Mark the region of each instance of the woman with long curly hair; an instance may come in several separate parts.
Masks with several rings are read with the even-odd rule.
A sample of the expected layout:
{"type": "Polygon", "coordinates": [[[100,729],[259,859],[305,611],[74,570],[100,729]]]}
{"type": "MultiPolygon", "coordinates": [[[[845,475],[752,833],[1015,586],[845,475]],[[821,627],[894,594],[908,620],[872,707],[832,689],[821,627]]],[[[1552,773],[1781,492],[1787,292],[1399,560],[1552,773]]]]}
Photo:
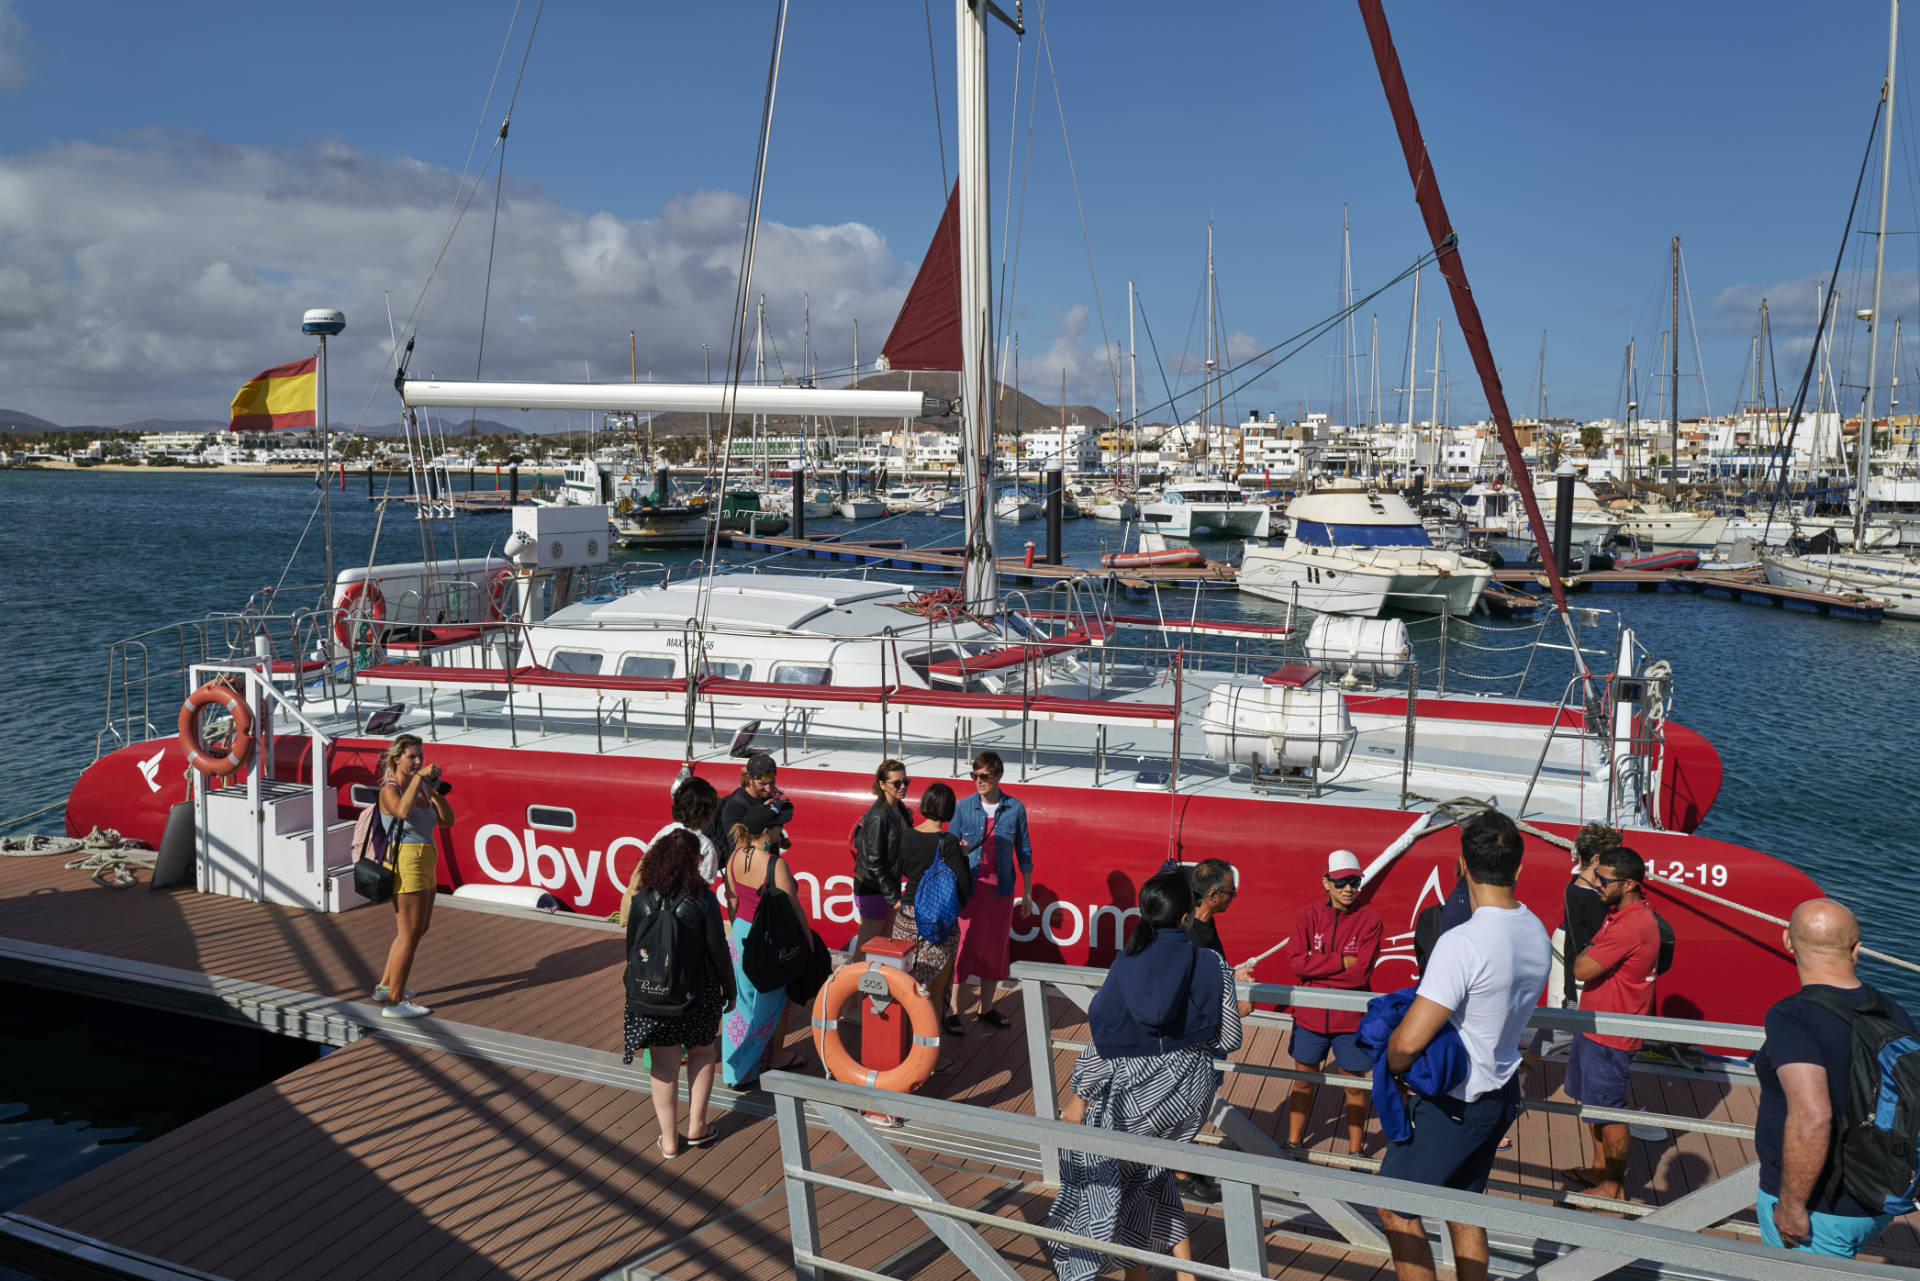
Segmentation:
{"type": "Polygon", "coordinates": [[[682,963],[701,965],[697,998],[683,1014],[659,1017],[627,1004],[624,1023],[624,1063],[629,1064],[643,1046],[650,1051],[650,1094],[659,1124],[658,1148],[666,1159],[676,1158],[686,1146],[705,1147],[718,1136],[707,1115],[718,1059],[717,1040],[721,1016],[735,1005],[735,986],[718,900],[699,873],[700,845],[692,831],[672,830],[655,842],[641,859],[628,927],[628,947],[653,913],[671,912],[682,926],[700,931],[705,947],[682,963]],[[687,1134],[679,1134],[677,1124],[677,1090],[682,1045],[688,1047],[690,1103],[687,1134]]]}

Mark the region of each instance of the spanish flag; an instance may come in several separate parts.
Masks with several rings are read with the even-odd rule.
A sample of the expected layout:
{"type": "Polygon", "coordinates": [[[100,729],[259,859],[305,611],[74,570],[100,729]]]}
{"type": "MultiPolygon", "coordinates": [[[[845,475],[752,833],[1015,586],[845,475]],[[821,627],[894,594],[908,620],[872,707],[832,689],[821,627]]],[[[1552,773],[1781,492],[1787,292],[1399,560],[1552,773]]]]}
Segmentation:
{"type": "Polygon", "coordinates": [[[242,386],[231,401],[230,432],[309,428],[316,426],[316,356],[266,370],[242,386]]]}

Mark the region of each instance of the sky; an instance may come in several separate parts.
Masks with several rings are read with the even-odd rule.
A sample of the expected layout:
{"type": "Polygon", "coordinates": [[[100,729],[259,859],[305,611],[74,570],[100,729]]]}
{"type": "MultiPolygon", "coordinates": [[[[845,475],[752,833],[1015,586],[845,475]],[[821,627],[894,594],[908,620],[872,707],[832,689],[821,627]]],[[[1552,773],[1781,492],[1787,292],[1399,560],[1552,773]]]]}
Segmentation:
{"type": "MultiPolygon", "coordinates": [[[[421,375],[574,381],[626,378],[631,330],[641,378],[694,381],[723,374],[775,15],[773,1],[672,6],[493,0],[376,5],[132,4],[0,0],[0,405],[71,425],[221,417],[241,381],[311,349],[297,328],[305,307],[340,306],[349,329],[331,345],[334,423],[395,420],[388,307],[421,375]],[[510,95],[513,126],[476,192],[460,176],[486,162],[510,95]]],[[[1797,385],[1885,70],[1887,11],[1864,0],[1809,10],[1793,3],[1389,4],[1386,9],[1508,395],[1517,413],[1544,408],[1581,419],[1622,414],[1626,344],[1635,341],[1642,415],[1658,407],[1671,237],[1682,237],[1687,280],[1679,404],[1688,415],[1750,399],[1750,349],[1763,296],[1773,311],[1774,382],[1797,385]]],[[[1142,416],[1198,412],[1207,228],[1212,225],[1219,333],[1231,364],[1328,323],[1340,306],[1345,216],[1356,296],[1403,276],[1427,246],[1357,9],[1345,4],[1028,3],[1024,40],[1001,28],[990,37],[993,257],[1024,390],[1044,400],[1114,405],[1135,281],[1142,416]]],[[[783,48],[753,292],[766,294],[770,373],[801,370],[805,304],[822,381],[838,382],[877,354],[938,219],[955,162],[952,6],[848,0],[791,7],[783,48]]],[[[1356,360],[1344,363],[1339,325],[1269,373],[1249,364],[1225,413],[1323,411],[1365,413],[1375,318],[1383,417],[1398,417],[1412,298],[1408,279],[1366,302],[1353,321],[1356,360]]],[[[1920,317],[1919,161],[1902,55],[1883,314],[1920,317]]],[[[1434,323],[1444,315],[1441,380],[1451,421],[1481,417],[1485,403],[1431,267],[1421,288],[1419,416],[1431,397],[1434,323]]],[[[1854,235],[1844,265],[1835,376],[1861,381],[1871,238],[1854,235]]],[[[1856,227],[1873,227],[1878,150],[1856,227]]]]}

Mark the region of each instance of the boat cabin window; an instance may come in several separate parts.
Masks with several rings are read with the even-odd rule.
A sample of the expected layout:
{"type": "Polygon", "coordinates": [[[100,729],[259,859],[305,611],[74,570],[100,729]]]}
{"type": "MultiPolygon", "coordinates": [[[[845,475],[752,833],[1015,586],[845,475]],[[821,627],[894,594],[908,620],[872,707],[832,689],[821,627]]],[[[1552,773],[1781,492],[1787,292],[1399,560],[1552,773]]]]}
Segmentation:
{"type": "Polygon", "coordinates": [[[574,810],[569,808],[550,806],[528,805],[526,812],[526,822],[529,827],[542,830],[572,832],[576,826],[576,816],[574,810]]]}
{"type": "Polygon", "coordinates": [[[629,654],[621,658],[618,673],[621,677],[668,678],[675,674],[676,662],[673,658],[653,655],[629,654]]]}
{"type": "Polygon", "coordinates": [[[1423,526],[1418,524],[1404,525],[1358,525],[1295,520],[1292,533],[1300,542],[1320,546],[1336,545],[1384,547],[1402,546],[1421,547],[1431,546],[1431,540],[1423,526]]]}
{"type": "Polygon", "coordinates": [[[707,676],[715,678],[746,681],[752,678],[752,663],[708,658],[703,658],[703,665],[707,676]]]}
{"type": "Polygon", "coordinates": [[[824,686],[832,684],[832,668],[827,664],[814,664],[783,663],[773,666],[771,678],[773,682],[824,686]]]}
{"type": "Polygon", "coordinates": [[[378,788],[372,785],[356,784],[349,788],[349,799],[353,805],[363,808],[376,804],[378,800],[378,788]]]}
{"type": "Polygon", "coordinates": [[[560,673],[588,675],[598,675],[601,671],[605,656],[598,652],[556,649],[550,652],[547,665],[550,670],[560,673]]]}

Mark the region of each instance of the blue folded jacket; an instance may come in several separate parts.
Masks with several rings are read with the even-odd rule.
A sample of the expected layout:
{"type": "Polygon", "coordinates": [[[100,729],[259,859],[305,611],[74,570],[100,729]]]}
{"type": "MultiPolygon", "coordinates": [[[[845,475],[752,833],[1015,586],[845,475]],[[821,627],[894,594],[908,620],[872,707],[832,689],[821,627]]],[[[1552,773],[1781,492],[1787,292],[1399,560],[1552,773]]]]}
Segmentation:
{"type": "MultiPolygon", "coordinates": [[[[1388,1071],[1386,1051],[1388,1041],[1416,997],[1416,989],[1409,987],[1371,999],[1355,1035],[1358,1046],[1373,1058],[1373,1101],[1384,1135],[1395,1144],[1411,1140],[1412,1129],[1399,1088],[1388,1071]]],[[[1404,1082],[1418,1094],[1431,1097],[1446,1096],[1467,1078],[1471,1067],[1468,1052],[1451,1020],[1443,1023],[1435,1036],[1403,1075],[1404,1082]]]]}

